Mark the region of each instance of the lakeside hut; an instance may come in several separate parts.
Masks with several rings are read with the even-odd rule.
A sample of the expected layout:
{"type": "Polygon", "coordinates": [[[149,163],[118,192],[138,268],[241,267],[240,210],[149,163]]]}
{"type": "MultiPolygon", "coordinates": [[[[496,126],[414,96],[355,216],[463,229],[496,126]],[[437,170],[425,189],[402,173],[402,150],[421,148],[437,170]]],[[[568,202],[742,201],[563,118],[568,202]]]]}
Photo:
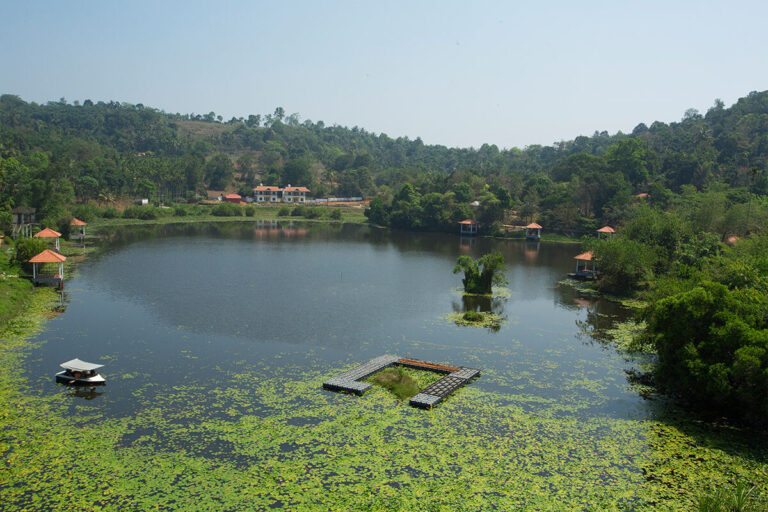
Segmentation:
{"type": "Polygon", "coordinates": [[[66,259],[66,257],[49,249],[47,249],[28,260],[33,266],[33,283],[38,284],[45,284],[50,283],[60,287],[63,283],[63,263],[66,259]],[[58,265],[58,273],[51,273],[45,271],[51,268],[51,264],[58,265]],[[38,267],[38,265],[48,265],[48,267],[38,267]]]}
{"type": "Polygon", "coordinates": [[[45,228],[39,232],[34,235],[35,238],[46,238],[51,239],[51,238],[55,240],[55,251],[58,252],[60,251],[60,241],[61,233],[60,233],[49,228],[45,228]]]}
{"type": "Polygon", "coordinates": [[[232,194],[227,194],[223,196],[223,201],[235,204],[239,204],[242,200],[242,198],[239,194],[231,193],[232,194]]]}
{"type": "Polygon", "coordinates": [[[525,235],[526,239],[531,240],[540,240],[541,234],[542,226],[534,222],[525,226],[525,235]]]}
{"type": "Polygon", "coordinates": [[[599,238],[603,236],[607,238],[611,237],[615,234],[615,230],[611,227],[607,225],[597,230],[598,236],[599,238]]]}
{"type": "Polygon", "coordinates": [[[86,229],[87,223],[76,218],[73,218],[70,223],[71,228],[72,227],[76,229],[70,233],[70,238],[80,240],[83,242],[85,241],[86,233],[86,229]]]}
{"type": "Polygon", "coordinates": [[[32,226],[36,223],[36,209],[30,207],[20,206],[15,208],[11,211],[12,215],[13,233],[14,238],[19,236],[26,237],[31,237],[32,226]]]}
{"type": "Polygon", "coordinates": [[[592,251],[588,251],[573,257],[576,261],[576,272],[570,276],[579,279],[596,279],[597,275],[596,266],[593,253],[592,251]],[[589,267],[591,262],[591,268],[589,267]]]}
{"type": "Polygon", "coordinates": [[[471,219],[466,219],[459,222],[460,230],[460,235],[476,235],[478,232],[479,223],[471,219]]]}

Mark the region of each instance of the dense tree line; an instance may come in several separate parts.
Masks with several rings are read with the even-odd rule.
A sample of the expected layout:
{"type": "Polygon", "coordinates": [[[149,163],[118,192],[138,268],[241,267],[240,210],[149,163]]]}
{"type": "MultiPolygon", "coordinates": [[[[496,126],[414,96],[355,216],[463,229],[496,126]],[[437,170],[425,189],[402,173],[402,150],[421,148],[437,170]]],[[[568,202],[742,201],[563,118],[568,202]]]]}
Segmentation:
{"type": "Polygon", "coordinates": [[[45,216],[56,216],[72,202],[99,201],[105,205],[119,197],[146,196],[167,200],[191,197],[207,188],[247,191],[258,182],[277,185],[298,184],[310,186],[317,195],[378,197],[370,211],[373,222],[410,229],[439,230],[452,229],[452,223],[467,217],[477,218],[490,230],[498,223],[535,220],[554,230],[589,231],[603,224],[621,221],[639,193],[646,193],[660,206],[689,187],[704,192],[721,186],[765,196],[768,188],[768,92],[754,92],[727,108],[719,100],[704,115],[689,109],[679,123],[640,124],[629,134],[600,132],[547,146],[503,149],[486,144],[478,148],[452,148],[350,128],[309,121],[278,107],[270,114],[233,118],[226,122],[215,114],[169,114],[150,107],[116,102],[50,102],[44,105],[28,103],[13,95],[0,95],[0,212],[19,204],[39,208],[45,216]]]}
{"type": "Polygon", "coordinates": [[[641,205],[632,208],[615,236],[590,243],[600,271],[599,288],[611,294],[640,297],[648,303],[641,315],[647,322],[646,343],[659,356],[653,375],[660,388],[680,397],[709,415],[727,415],[752,424],[768,425],[768,234],[760,231],[768,222],[768,203],[762,198],[753,198],[752,202],[730,204],[735,190],[727,189],[698,193],[691,187],[672,199],[665,212],[659,206],[641,205]],[[734,231],[749,232],[746,236],[725,235],[734,231]]]}

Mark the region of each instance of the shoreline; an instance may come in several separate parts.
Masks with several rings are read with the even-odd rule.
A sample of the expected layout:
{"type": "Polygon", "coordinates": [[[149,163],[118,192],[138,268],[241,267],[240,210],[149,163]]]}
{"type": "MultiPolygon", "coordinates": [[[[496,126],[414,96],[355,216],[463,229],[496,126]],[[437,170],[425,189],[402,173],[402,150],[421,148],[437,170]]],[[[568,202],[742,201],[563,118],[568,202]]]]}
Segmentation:
{"type": "MultiPolygon", "coordinates": [[[[216,223],[237,223],[263,221],[265,220],[286,222],[290,221],[325,224],[348,224],[367,225],[374,228],[393,230],[391,227],[368,223],[366,218],[358,208],[354,210],[341,208],[342,219],[317,218],[315,219],[298,216],[278,216],[279,207],[263,207],[256,210],[255,216],[218,216],[208,215],[164,216],[153,219],[117,218],[109,219],[99,218],[88,223],[90,239],[96,238],[106,230],[113,227],[216,223]]],[[[26,305],[41,287],[33,286],[24,292],[22,296],[12,299],[11,308],[17,312],[0,321],[0,332],[12,322],[26,314],[26,305]]],[[[73,241],[62,240],[62,254],[72,259],[65,271],[65,276],[73,276],[77,265],[97,249],[93,246],[87,246],[78,254],[71,253],[73,241]]],[[[539,242],[573,244],[582,243],[581,239],[571,239],[562,235],[544,233],[539,242]]],[[[501,235],[481,235],[477,237],[495,240],[524,241],[524,237],[513,237],[501,235]]],[[[0,276],[0,289],[3,281],[9,279],[15,279],[28,282],[29,276],[24,273],[16,276],[0,276]]],[[[408,233],[426,233],[419,231],[404,231],[408,233]]],[[[454,234],[449,232],[433,232],[443,234],[454,234]]],[[[598,296],[613,301],[613,298],[598,296]]],[[[6,252],[11,247],[5,247],[6,252]]],[[[622,300],[615,300],[624,304],[622,300]]]]}

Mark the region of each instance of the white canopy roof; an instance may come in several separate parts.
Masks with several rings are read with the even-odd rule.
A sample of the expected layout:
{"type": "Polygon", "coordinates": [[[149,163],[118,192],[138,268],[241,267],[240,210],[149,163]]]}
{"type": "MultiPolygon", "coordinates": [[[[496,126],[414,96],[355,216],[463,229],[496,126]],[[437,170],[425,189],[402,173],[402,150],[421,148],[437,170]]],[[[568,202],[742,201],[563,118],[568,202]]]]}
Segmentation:
{"type": "Polygon", "coordinates": [[[96,364],[85,362],[76,358],[59,365],[64,369],[72,371],[88,371],[95,370],[104,366],[105,365],[96,364]]]}

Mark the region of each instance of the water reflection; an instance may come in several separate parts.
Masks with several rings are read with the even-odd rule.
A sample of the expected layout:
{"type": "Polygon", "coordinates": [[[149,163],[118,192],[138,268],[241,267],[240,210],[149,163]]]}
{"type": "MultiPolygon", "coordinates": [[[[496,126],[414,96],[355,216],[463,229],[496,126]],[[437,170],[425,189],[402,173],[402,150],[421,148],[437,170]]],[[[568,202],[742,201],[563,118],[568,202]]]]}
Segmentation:
{"type": "Polygon", "coordinates": [[[95,387],[79,387],[67,386],[69,391],[66,394],[71,397],[81,398],[87,400],[93,400],[99,397],[104,394],[104,391],[97,391],[95,387]]]}
{"type": "Polygon", "coordinates": [[[476,238],[474,237],[469,237],[461,236],[459,242],[459,250],[463,252],[468,252],[472,250],[475,246],[476,238]]]}
{"type": "Polygon", "coordinates": [[[525,261],[530,264],[536,263],[539,254],[540,246],[540,241],[530,241],[526,240],[524,248],[525,261]]]}
{"type": "Polygon", "coordinates": [[[508,298],[497,295],[492,296],[461,294],[461,299],[452,301],[453,311],[457,313],[464,313],[469,311],[496,314],[501,316],[504,312],[504,305],[508,298]]]}

